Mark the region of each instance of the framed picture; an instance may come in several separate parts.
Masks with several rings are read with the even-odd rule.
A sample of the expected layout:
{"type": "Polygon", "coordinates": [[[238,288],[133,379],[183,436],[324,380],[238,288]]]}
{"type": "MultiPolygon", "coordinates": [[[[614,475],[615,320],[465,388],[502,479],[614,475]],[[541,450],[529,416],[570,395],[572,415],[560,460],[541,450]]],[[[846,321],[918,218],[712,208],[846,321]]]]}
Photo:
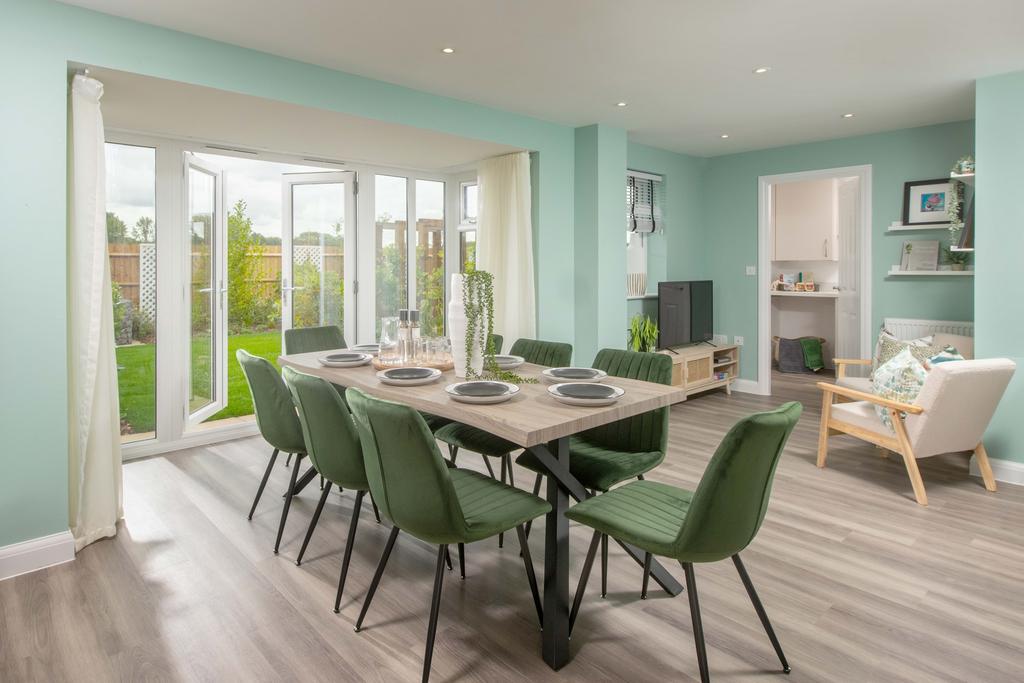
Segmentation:
{"type": "Polygon", "coordinates": [[[938,263],[940,244],[938,240],[905,240],[901,248],[901,260],[900,271],[934,271],[938,269],[938,263]]]}
{"type": "Polygon", "coordinates": [[[948,224],[947,206],[952,197],[950,179],[940,179],[906,182],[904,187],[903,210],[902,220],[904,225],[927,225],[948,224]]]}

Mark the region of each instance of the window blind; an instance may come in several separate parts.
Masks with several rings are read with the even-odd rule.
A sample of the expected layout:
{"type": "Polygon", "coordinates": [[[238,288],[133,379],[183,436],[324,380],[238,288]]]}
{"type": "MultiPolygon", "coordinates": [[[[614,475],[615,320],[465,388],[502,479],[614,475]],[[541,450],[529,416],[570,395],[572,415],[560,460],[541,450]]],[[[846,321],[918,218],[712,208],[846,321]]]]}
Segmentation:
{"type": "Polygon", "coordinates": [[[664,201],[662,176],[636,171],[628,170],[626,178],[626,215],[627,231],[639,233],[651,233],[664,228],[664,201]]]}

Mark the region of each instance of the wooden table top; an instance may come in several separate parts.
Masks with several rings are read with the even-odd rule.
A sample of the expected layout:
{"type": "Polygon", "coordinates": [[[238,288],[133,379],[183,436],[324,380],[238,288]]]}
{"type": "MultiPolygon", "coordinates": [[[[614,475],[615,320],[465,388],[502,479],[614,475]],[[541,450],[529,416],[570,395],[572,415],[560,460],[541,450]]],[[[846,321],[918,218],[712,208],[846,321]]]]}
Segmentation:
{"type": "Polygon", "coordinates": [[[434,383],[416,386],[394,386],[381,383],[372,364],[350,369],[323,367],[317,359],[331,350],[301,354],[283,355],[277,358],[281,366],[289,366],[301,372],[320,377],[342,386],[359,388],[374,396],[407,404],[416,409],[477,427],[524,447],[534,446],[598,426],[667,406],[685,399],[685,391],[680,388],[648,382],[608,376],[605,383],[623,388],[626,392],[615,404],[602,407],[582,407],[566,405],[555,400],[548,392],[549,383],[541,377],[542,366],[526,364],[514,370],[523,377],[540,378],[539,384],[522,384],[517,395],[505,403],[490,405],[465,404],[454,401],[445,391],[445,386],[460,381],[450,370],[434,383]]]}

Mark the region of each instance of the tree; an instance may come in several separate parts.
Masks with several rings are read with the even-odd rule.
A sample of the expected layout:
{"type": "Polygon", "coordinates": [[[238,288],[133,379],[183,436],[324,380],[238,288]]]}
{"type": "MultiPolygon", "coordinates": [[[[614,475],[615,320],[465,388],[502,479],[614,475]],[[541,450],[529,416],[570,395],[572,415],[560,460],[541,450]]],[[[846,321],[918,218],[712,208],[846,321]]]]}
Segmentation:
{"type": "MultiPolygon", "coordinates": [[[[273,291],[266,297],[260,282],[262,256],[265,251],[253,229],[252,220],[247,214],[247,203],[243,200],[238,200],[229,212],[227,223],[228,301],[229,326],[233,332],[249,329],[261,329],[275,323],[272,319],[277,313],[275,303],[277,292],[273,291]]],[[[271,287],[276,290],[276,284],[271,287]]]]}
{"type": "Polygon", "coordinates": [[[147,243],[152,242],[153,234],[153,219],[147,216],[143,216],[138,219],[135,226],[134,235],[135,240],[142,243],[147,243]]]}
{"type": "Polygon", "coordinates": [[[107,237],[108,243],[124,243],[129,241],[127,233],[127,227],[123,220],[114,213],[108,211],[106,214],[107,237]]]}

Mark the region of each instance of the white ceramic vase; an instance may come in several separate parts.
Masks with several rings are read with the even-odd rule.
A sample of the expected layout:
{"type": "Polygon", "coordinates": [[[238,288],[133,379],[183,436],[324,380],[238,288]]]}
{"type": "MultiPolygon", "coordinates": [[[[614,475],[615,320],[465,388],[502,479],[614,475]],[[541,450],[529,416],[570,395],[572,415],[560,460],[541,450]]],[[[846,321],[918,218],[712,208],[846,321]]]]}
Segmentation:
{"type": "Polygon", "coordinates": [[[483,371],[483,351],[478,340],[473,342],[472,359],[468,359],[466,344],[467,322],[463,300],[463,282],[464,276],[460,274],[451,274],[451,294],[448,306],[448,327],[455,373],[456,377],[465,379],[467,375],[467,365],[478,375],[483,371]]]}

